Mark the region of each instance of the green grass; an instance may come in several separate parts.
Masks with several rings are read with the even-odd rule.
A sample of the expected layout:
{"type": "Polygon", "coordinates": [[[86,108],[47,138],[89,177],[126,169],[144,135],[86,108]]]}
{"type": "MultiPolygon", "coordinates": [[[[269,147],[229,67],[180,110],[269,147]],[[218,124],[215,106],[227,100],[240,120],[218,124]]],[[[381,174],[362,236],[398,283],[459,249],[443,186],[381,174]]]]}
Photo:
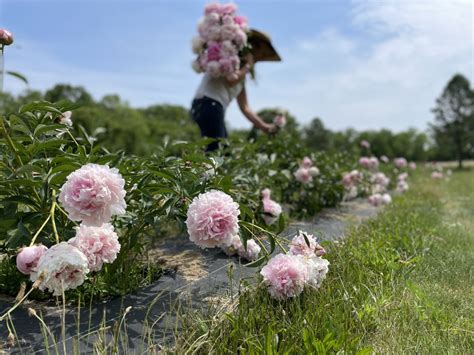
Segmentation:
{"type": "Polygon", "coordinates": [[[215,309],[208,313],[198,312],[186,315],[183,332],[178,335],[175,352],[219,353],[333,353],[341,350],[350,353],[444,353],[463,354],[472,353],[474,346],[473,312],[474,218],[474,172],[456,172],[449,181],[435,181],[428,178],[428,172],[413,179],[409,193],[399,197],[376,218],[361,226],[352,229],[343,243],[325,245],[329,251],[327,257],[331,263],[328,276],[319,292],[306,291],[298,298],[283,302],[272,301],[262,286],[248,289],[239,296],[239,305],[230,309],[215,309]]]}

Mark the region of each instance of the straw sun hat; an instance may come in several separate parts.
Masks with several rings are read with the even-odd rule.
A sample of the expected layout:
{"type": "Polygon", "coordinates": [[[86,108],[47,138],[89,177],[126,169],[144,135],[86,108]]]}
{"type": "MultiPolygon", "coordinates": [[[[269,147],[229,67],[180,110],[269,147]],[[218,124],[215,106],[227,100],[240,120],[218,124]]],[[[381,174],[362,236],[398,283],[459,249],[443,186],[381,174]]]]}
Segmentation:
{"type": "Polygon", "coordinates": [[[254,45],[258,43],[259,47],[261,47],[262,57],[258,61],[281,61],[281,58],[273,46],[270,37],[266,34],[260,31],[254,29],[250,29],[249,42],[254,45]]]}

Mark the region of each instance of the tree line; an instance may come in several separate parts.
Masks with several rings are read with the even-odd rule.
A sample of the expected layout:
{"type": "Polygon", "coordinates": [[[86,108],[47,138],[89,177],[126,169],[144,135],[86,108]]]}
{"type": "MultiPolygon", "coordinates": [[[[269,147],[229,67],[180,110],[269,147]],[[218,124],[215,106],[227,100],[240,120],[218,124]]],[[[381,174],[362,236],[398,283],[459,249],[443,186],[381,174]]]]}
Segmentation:
{"type": "MultiPolygon", "coordinates": [[[[404,155],[407,159],[416,161],[437,160],[458,160],[460,168],[464,159],[474,159],[474,92],[465,76],[456,74],[448,83],[435,103],[433,109],[434,119],[425,133],[412,128],[399,132],[393,132],[388,129],[358,131],[352,128],[340,131],[334,131],[327,128],[320,117],[315,118],[308,124],[302,127],[291,113],[286,113],[288,124],[284,129],[301,139],[307,146],[316,151],[345,151],[360,154],[360,141],[365,140],[371,143],[370,153],[377,156],[385,155],[391,158],[404,155]]],[[[140,155],[152,154],[158,145],[162,145],[165,139],[190,141],[199,139],[199,132],[196,125],[191,122],[187,108],[177,105],[159,104],[141,108],[133,108],[117,95],[107,95],[96,101],[85,88],[66,84],[58,84],[44,92],[29,90],[17,96],[6,93],[0,93],[0,108],[4,112],[15,112],[21,105],[37,100],[46,100],[52,102],[66,100],[76,103],[79,107],[74,111],[73,118],[76,127],[84,127],[88,132],[92,132],[100,144],[111,150],[122,150],[128,153],[140,155]]],[[[230,135],[251,141],[258,138],[259,133],[254,130],[234,130],[230,135]]],[[[271,121],[278,110],[267,107],[258,113],[266,120],[271,121]]]]}

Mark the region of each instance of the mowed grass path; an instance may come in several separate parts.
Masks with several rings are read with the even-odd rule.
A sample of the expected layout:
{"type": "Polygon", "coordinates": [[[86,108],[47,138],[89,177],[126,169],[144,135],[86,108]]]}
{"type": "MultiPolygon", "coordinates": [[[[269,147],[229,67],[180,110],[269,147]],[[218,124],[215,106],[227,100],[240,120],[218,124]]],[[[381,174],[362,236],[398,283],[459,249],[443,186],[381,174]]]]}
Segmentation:
{"type": "Polygon", "coordinates": [[[412,178],[409,192],[394,199],[394,203],[383,211],[378,217],[359,227],[352,229],[343,243],[327,244],[330,271],[320,291],[302,293],[301,297],[283,302],[272,301],[262,286],[241,293],[238,307],[214,309],[205,313],[186,314],[184,332],[179,333],[174,351],[205,353],[316,353],[321,354],[342,351],[353,353],[431,354],[436,353],[468,354],[474,351],[473,307],[474,303],[473,267],[474,263],[474,172],[455,172],[449,181],[430,180],[428,171],[412,178]]]}

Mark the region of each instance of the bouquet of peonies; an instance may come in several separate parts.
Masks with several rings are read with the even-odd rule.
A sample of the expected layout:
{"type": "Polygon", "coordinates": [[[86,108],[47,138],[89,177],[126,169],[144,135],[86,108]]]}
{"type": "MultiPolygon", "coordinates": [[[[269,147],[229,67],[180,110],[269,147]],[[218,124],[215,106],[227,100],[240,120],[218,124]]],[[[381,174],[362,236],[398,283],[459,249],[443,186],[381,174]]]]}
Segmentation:
{"type": "Polygon", "coordinates": [[[214,77],[229,76],[236,72],[240,66],[240,60],[239,56],[248,46],[247,36],[248,30],[247,20],[244,17],[235,15],[237,8],[235,4],[223,4],[216,3],[205,6],[204,17],[198,22],[198,31],[199,35],[194,38],[192,42],[192,50],[198,57],[192,64],[194,70],[199,73],[203,72],[207,72],[214,77]]]}

